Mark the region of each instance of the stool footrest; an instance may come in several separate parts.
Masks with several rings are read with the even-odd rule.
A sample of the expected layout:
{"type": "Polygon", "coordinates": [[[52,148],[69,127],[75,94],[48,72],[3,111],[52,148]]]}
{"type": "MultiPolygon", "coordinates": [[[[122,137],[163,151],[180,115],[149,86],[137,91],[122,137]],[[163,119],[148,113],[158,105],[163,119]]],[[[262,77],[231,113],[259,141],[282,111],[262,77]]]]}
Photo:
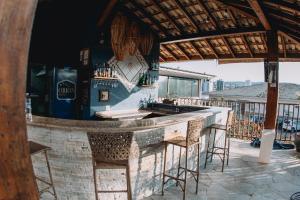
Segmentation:
{"type": "Polygon", "coordinates": [[[96,192],[101,193],[126,193],[129,191],[127,190],[114,190],[110,191],[106,190],[100,190],[96,192]]]}

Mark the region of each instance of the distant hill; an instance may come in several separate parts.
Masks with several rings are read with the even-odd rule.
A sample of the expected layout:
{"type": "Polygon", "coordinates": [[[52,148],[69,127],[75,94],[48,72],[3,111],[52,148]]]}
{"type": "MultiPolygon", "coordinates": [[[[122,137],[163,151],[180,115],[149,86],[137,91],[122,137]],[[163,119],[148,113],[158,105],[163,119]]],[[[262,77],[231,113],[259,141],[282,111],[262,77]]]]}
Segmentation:
{"type": "MultiPolygon", "coordinates": [[[[247,100],[247,98],[256,99],[265,99],[267,94],[267,84],[265,83],[261,83],[263,84],[260,84],[231,89],[220,91],[210,92],[209,94],[210,98],[221,98],[228,99],[247,100]]],[[[282,100],[300,100],[300,85],[296,84],[288,83],[280,83],[279,86],[279,99],[282,100]]]]}

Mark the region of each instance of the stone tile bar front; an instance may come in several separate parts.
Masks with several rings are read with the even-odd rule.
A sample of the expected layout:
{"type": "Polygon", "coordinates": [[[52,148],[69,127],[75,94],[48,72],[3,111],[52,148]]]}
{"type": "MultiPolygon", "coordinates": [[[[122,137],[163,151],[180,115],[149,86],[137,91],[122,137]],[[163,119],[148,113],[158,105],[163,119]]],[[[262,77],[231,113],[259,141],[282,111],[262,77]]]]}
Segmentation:
{"type": "MultiPolygon", "coordinates": [[[[130,173],[133,199],[141,199],[156,193],[160,192],[162,179],[163,159],[163,141],[179,135],[185,136],[188,121],[199,117],[203,119],[204,127],[201,133],[202,143],[201,152],[205,149],[205,144],[206,127],[213,123],[226,123],[227,112],[228,108],[207,107],[207,109],[192,111],[184,113],[146,119],[136,120],[110,121],[93,121],[71,120],[58,119],[34,116],[33,121],[27,123],[28,135],[28,139],[53,148],[49,153],[49,160],[52,171],[54,184],[57,192],[58,198],[64,200],[72,199],[73,200],[91,200],[95,199],[95,193],[93,176],[92,155],[87,135],[88,132],[107,133],[116,134],[124,131],[133,133],[133,140],[131,145],[130,164],[130,173]]],[[[98,171],[97,176],[100,184],[96,187],[107,190],[118,190],[126,188],[125,171],[119,170],[105,170],[98,171]]],[[[47,173],[43,157],[37,155],[32,157],[35,173],[40,176],[47,177],[47,173]]],[[[170,146],[168,151],[167,160],[168,168],[177,167],[178,161],[179,149],[170,146]]],[[[102,199],[127,199],[126,194],[115,193],[113,194],[101,194],[102,199]]],[[[189,160],[189,167],[195,168],[194,155],[189,160]]],[[[45,194],[41,199],[49,199],[45,194]]],[[[44,187],[40,183],[38,187],[44,187]]],[[[190,153],[193,155],[193,148],[190,153]]]]}

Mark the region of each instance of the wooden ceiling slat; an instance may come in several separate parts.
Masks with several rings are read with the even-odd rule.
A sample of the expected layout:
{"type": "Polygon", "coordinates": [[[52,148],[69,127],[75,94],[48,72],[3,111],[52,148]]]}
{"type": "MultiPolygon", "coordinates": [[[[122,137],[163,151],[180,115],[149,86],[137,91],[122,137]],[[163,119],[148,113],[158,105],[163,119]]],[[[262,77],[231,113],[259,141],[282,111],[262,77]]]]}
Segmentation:
{"type": "Polygon", "coordinates": [[[168,12],[169,11],[167,11],[161,6],[157,0],[150,0],[152,3],[153,4],[160,10],[160,12],[164,14],[167,18],[173,25],[180,34],[181,32],[181,30],[175,22],[168,12]]]}
{"type": "Polygon", "coordinates": [[[183,52],[182,53],[188,60],[190,60],[190,58],[187,54],[178,44],[174,43],[173,45],[177,46],[175,47],[177,48],[181,51],[179,52],[183,52]]]}
{"type": "Polygon", "coordinates": [[[188,43],[192,46],[193,50],[194,48],[195,50],[202,60],[203,58],[203,56],[198,48],[194,45],[193,41],[189,41],[188,43]]]}
{"type": "Polygon", "coordinates": [[[141,12],[142,12],[144,16],[148,18],[151,22],[159,28],[161,32],[162,32],[166,35],[168,35],[168,31],[163,27],[159,21],[155,18],[146,10],[134,0],[130,1],[130,3],[134,5],[135,9],[136,8],[141,12]]]}
{"type": "Polygon", "coordinates": [[[170,51],[168,47],[161,44],[160,47],[160,49],[161,47],[163,51],[165,51],[172,56],[175,60],[176,61],[179,59],[173,54],[174,53],[170,51]]]}
{"type": "Polygon", "coordinates": [[[280,36],[281,40],[282,47],[284,55],[284,58],[286,58],[286,45],[284,39],[284,37],[283,36],[278,34],[280,36]]]}
{"type": "Polygon", "coordinates": [[[300,42],[292,37],[288,34],[282,31],[278,31],[278,34],[280,34],[292,41],[296,43],[296,44],[300,44],[300,42]]]}
{"type": "Polygon", "coordinates": [[[289,10],[293,12],[300,12],[300,6],[296,3],[289,3],[285,1],[279,0],[273,1],[275,0],[264,0],[264,4],[272,5],[273,6],[278,8],[282,8],[286,10],[289,10]]]}
{"type": "Polygon", "coordinates": [[[217,60],[219,58],[218,54],[217,54],[215,49],[214,48],[211,44],[210,41],[209,41],[205,39],[204,41],[205,41],[208,47],[212,50],[213,54],[217,60]]]}
{"type": "Polygon", "coordinates": [[[237,8],[225,2],[216,1],[223,4],[230,10],[235,13],[239,13],[247,17],[254,19],[256,22],[259,21],[256,16],[252,15],[252,14],[245,11],[239,8],[237,8]]]}
{"type": "Polygon", "coordinates": [[[199,31],[199,26],[198,28],[197,24],[194,19],[189,12],[188,13],[182,4],[179,0],[174,0],[174,2],[177,6],[179,9],[185,16],[189,21],[191,24],[196,30],[197,31],[199,31]]]}
{"type": "Polygon", "coordinates": [[[184,41],[188,41],[195,40],[213,38],[220,37],[224,36],[224,37],[228,36],[241,35],[255,33],[265,33],[265,30],[259,27],[252,27],[250,28],[246,28],[232,29],[228,29],[220,31],[219,30],[215,31],[201,32],[189,34],[184,34],[186,35],[168,37],[163,39],[161,39],[161,43],[165,43],[163,44],[170,43],[184,41]]]}
{"type": "Polygon", "coordinates": [[[248,0],[248,2],[256,14],[257,16],[260,20],[262,24],[266,30],[271,30],[271,26],[264,12],[261,7],[259,2],[256,0],[248,0]]]}
{"type": "Polygon", "coordinates": [[[197,4],[202,8],[205,13],[210,19],[211,22],[214,26],[216,29],[218,26],[218,25],[216,21],[213,16],[209,13],[205,4],[206,3],[202,3],[201,0],[196,0],[197,4]]]}
{"type": "Polygon", "coordinates": [[[241,37],[243,42],[245,45],[252,59],[254,57],[253,54],[253,53],[249,44],[248,43],[248,42],[244,36],[243,34],[241,37]]]}

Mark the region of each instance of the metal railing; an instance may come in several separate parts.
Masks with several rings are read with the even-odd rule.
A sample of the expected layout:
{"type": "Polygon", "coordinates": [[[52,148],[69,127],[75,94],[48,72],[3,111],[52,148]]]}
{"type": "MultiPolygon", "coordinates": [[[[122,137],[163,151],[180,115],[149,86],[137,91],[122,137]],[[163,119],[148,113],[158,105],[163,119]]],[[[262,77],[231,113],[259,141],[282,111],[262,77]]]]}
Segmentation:
{"type": "MultiPolygon", "coordinates": [[[[266,110],[266,102],[239,101],[219,100],[205,100],[193,98],[177,98],[176,101],[179,105],[211,106],[222,107],[228,107],[235,111],[234,124],[232,131],[232,136],[238,138],[242,139],[251,140],[254,138],[260,138],[262,131],[264,127],[264,123],[266,110]]],[[[288,142],[293,141],[297,132],[300,132],[300,115],[299,104],[283,103],[279,103],[277,112],[276,135],[276,140],[288,142]]],[[[163,98],[159,98],[159,102],[163,102],[163,98]]]]}

